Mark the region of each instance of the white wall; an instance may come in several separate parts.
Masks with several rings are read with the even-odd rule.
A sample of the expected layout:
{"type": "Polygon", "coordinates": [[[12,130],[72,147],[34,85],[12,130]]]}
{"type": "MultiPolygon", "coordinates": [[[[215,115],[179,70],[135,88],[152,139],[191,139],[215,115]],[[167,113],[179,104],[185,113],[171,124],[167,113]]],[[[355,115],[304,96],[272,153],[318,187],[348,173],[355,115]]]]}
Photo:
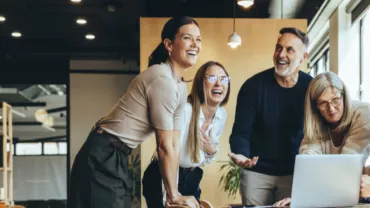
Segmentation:
{"type": "MultiPolygon", "coordinates": [[[[70,149],[70,161],[71,167],[77,153],[88,135],[95,122],[108,113],[108,112],[118,100],[125,92],[132,80],[137,75],[115,74],[83,74],[71,73],[70,76],[70,149]]],[[[83,68],[88,68],[97,62],[91,62],[85,61],[86,66],[82,66],[80,61],[78,65],[78,69],[83,68]]],[[[71,70],[73,70],[76,65],[75,61],[71,61],[71,70]]],[[[110,69],[109,65],[105,64],[103,69],[110,69]]],[[[116,64],[113,68],[117,68],[116,64]]]]}
{"type": "MultiPolygon", "coordinates": [[[[13,196],[15,201],[38,200],[58,199],[67,200],[67,181],[66,176],[67,160],[67,156],[13,156],[13,163],[14,168],[13,177],[13,196]]],[[[0,181],[2,187],[2,179],[0,181]]],[[[1,178],[2,178],[2,174],[0,174],[1,178]]]]}

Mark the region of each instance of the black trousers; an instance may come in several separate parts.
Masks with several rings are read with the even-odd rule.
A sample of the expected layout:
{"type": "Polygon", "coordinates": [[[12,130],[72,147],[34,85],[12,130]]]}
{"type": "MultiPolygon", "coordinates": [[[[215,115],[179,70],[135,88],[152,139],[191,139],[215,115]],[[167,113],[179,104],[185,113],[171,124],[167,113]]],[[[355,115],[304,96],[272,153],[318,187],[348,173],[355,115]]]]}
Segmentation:
{"type": "Polygon", "coordinates": [[[70,190],[68,200],[68,208],[131,208],[131,196],[130,192],[132,187],[132,182],[129,175],[128,168],[128,157],[126,154],[111,146],[111,142],[108,134],[99,134],[94,131],[89,134],[87,139],[75,158],[70,177],[70,190]]]}
{"type": "MultiPolygon", "coordinates": [[[[158,161],[153,160],[149,165],[145,171],[142,181],[143,192],[143,196],[145,197],[148,208],[163,208],[162,179],[161,173],[160,173],[158,161]]],[[[182,195],[193,196],[199,201],[200,200],[201,190],[199,186],[201,180],[203,175],[203,170],[198,167],[192,171],[188,171],[182,168],[179,169],[179,176],[178,187],[179,191],[182,195]]]]}

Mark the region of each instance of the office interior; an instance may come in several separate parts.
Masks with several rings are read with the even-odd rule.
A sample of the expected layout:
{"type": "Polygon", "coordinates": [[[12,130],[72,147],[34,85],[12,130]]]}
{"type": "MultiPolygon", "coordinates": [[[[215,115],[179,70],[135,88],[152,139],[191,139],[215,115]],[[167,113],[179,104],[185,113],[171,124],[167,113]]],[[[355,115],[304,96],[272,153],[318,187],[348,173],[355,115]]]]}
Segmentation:
{"type": "MultiPolygon", "coordinates": [[[[4,154],[0,160],[12,165],[11,171],[1,171],[0,186],[4,188],[4,181],[9,183],[5,195],[0,193],[1,198],[26,207],[67,207],[68,176],[75,157],[96,121],[106,114],[124,93],[135,76],[147,68],[148,57],[160,41],[160,33],[165,22],[172,16],[183,15],[194,17],[199,23],[203,41],[203,46],[198,63],[186,72],[185,77],[191,79],[199,67],[207,61],[212,60],[222,62],[230,73],[232,90],[229,102],[226,107],[228,118],[220,142],[220,148],[215,162],[205,167],[202,183],[202,197],[217,207],[241,203],[240,194],[231,195],[218,183],[225,171],[219,169],[230,158],[226,155],[230,151],[229,142],[235,111],[237,93],[245,80],[257,73],[273,66],[272,57],[279,29],[286,26],[295,27],[307,32],[310,42],[307,62],[302,70],[314,77],[320,73],[331,71],[339,75],[348,87],[352,98],[370,103],[370,1],[364,0],[252,0],[253,4],[247,8],[240,6],[237,0],[87,0],[36,0],[32,1],[12,0],[0,0],[0,76],[1,125],[9,128],[0,128],[3,141],[12,130],[12,144],[1,148],[12,154],[4,154]],[[228,38],[234,31],[241,37],[241,44],[235,48],[228,46],[228,38]],[[10,112],[3,102],[10,105],[10,112]],[[5,172],[11,172],[8,176],[4,179],[5,172]]],[[[147,207],[141,193],[141,178],[155,149],[154,137],[141,145],[130,156],[129,163],[134,173],[135,189],[132,194],[132,207],[147,207]]],[[[190,92],[191,83],[187,84],[190,92]]]]}

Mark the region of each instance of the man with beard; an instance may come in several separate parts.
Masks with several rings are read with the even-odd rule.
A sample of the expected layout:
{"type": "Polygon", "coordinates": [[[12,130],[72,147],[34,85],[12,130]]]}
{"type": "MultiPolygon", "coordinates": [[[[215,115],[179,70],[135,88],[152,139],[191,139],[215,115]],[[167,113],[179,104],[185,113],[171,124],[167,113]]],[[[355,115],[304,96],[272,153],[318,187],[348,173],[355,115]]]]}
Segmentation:
{"type": "Polygon", "coordinates": [[[303,135],[304,100],[307,89],[312,77],[300,70],[307,59],[308,36],[297,28],[281,28],[273,56],[274,67],[258,73],[247,80],[241,88],[238,95],[235,118],[230,141],[231,152],[230,156],[235,163],[241,167],[240,186],[243,205],[268,205],[291,195],[292,179],[295,157],[298,151],[303,135]]]}

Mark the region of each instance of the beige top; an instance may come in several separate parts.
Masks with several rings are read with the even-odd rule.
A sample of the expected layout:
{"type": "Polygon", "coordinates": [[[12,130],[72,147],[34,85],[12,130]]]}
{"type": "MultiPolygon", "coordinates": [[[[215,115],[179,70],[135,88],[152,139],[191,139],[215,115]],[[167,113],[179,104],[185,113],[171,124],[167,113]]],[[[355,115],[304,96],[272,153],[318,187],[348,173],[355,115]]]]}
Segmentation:
{"type": "Polygon", "coordinates": [[[308,143],[308,141],[303,138],[300,148],[300,154],[364,154],[365,161],[369,157],[370,143],[370,104],[357,101],[352,101],[353,111],[353,115],[351,125],[348,130],[344,137],[343,143],[339,147],[335,147],[331,139],[323,141],[318,141],[315,143],[308,143]]]}
{"type": "Polygon", "coordinates": [[[163,63],[159,65],[153,65],[143,72],[136,76],[130,85],[127,91],[105,117],[100,120],[98,124],[101,128],[118,137],[131,148],[135,148],[144,141],[152,134],[154,129],[167,130],[181,130],[183,119],[184,109],[186,102],[187,91],[185,83],[178,78],[168,63],[163,63]]]}

